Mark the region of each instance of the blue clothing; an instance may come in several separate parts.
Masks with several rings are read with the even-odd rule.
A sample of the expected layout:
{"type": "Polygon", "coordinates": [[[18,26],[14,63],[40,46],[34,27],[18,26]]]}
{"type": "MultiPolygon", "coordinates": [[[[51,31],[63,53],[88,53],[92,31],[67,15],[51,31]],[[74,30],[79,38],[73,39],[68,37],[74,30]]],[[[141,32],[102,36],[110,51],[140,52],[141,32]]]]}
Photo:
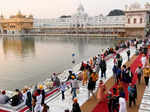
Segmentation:
{"type": "Polygon", "coordinates": [[[72,88],[72,95],[73,93],[72,99],[73,99],[77,96],[76,92],[76,88],[72,88]]]}
{"type": "Polygon", "coordinates": [[[121,69],[119,67],[117,70],[117,76],[121,75],[121,69]]]}
{"type": "Polygon", "coordinates": [[[61,91],[65,91],[66,90],[66,86],[67,85],[64,84],[60,85],[60,89],[61,91]]]}
{"type": "Polygon", "coordinates": [[[129,96],[134,97],[135,93],[135,89],[133,87],[129,86],[128,85],[128,90],[129,96]]]}
{"type": "Polygon", "coordinates": [[[114,65],[112,70],[114,74],[117,74],[117,70],[118,70],[116,65],[114,65]]]}
{"type": "Polygon", "coordinates": [[[126,82],[126,78],[127,80],[126,75],[126,69],[122,70],[122,81],[126,82]]]}

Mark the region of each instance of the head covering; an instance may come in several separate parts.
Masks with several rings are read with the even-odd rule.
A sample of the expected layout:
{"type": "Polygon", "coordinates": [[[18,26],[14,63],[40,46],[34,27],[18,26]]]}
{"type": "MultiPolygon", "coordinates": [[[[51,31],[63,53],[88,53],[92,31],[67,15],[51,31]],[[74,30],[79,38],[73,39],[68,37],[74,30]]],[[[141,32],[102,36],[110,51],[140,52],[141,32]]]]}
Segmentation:
{"type": "Polygon", "coordinates": [[[108,94],[111,95],[113,93],[110,91],[108,91],[108,94]]]}
{"type": "Polygon", "coordinates": [[[4,91],[3,89],[2,94],[5,95],[6,93],[5,89],[4,91]]]}
{"type": "Polygon", "coordinates": [[[147,68],[149,68],[148,64],[146,67],[147,68]]]}
{"type": "Polygon", "coordinates": [[[43,85],[39,85],[38,87],[41,91],[43,89],[43,85]]]}
{"type": "Polygon", "coordinates": [[[72,69],[69,69],[68,72],[72,72],[72,69]]]}
{"type": "Polygon", "coordinates": [[[103,82],[103,80],[100,80],[100,84],[104,83],[103,82]]]}
{"type": "Polygon", "coordinates": [[[75,97],[73,100],[74,103],[77,103],[78,101],[77,97],[76,99],[75,97]]]}
{"type": "Polygon", "coordinates": [[[75,79],[75,76],[72,75],[71,78],[74,79],[75,79]]]}
{"type": "Polygon", "coordinates": [[[132,86],[132,83],[129,83],[129,86],[132,86]]]}

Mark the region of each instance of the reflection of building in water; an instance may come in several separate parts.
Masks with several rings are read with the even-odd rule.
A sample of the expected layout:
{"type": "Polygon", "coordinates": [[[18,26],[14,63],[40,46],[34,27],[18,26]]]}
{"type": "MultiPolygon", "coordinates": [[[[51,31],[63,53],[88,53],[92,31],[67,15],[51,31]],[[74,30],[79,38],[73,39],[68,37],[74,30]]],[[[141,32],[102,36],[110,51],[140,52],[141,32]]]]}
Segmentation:
{"type": "Polygon", "coordinates": [[[86,38],[81,38],[77,39],[77,42],[76,42],[78,50],[79,56],[80,57],[85,55],[85,52],[88,48],[87,49],[88,45],[88,38],[84,39],[86,38]]]}
{"type": "Polygon", "coordinates": [[[13,38],[3,38],[3,50],[5,55],[9,54],[10,53],[14,53],[12,54],[18,55],[22,57],[24,57],[28,55],[33,54],[34,56],[35,51],[35,47],[34,38],[22,38],[18,39],[17,37],[17,39],[13,38]]]}
{"type": "Polygon", "coordinates": [[[19,33],[28,33],[30,29],[31,30],[33,27],[33,17],[34,16],[30,15],[28,17],[24,15],[23,16],[19,10],[18,14],[14,15],[15,16],[11,16],[8,18],[4,18],[2,14],[0,17],[0,20],[1,28],[0,28],[2,33],[12,34],[16,33],[14,34],[19,33]]]}

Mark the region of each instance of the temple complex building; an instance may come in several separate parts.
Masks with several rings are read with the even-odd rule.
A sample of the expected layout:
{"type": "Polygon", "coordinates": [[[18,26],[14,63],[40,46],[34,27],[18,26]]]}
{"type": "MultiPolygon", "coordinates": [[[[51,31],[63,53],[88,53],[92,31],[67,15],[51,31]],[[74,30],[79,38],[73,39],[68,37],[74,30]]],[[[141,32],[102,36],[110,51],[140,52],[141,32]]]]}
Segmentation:
{"type": "Polygon", "coordinates": [[[30,14],[27,18],[25,15],[21,14],[20,10],[16,15],[12,16],[11,16],[8,18],[4,18],[2,14],[0,17],[1,33],[8,34],[15,34],[24,33],[28,33],[31,29],[32,31],[33,25],[33,16],[31,15],[30,14]]]}
{"type": "Polygon", "coordinates": [[[1,33],[9,33],[14,34],[19,32],[20,33],[28,33],[35,34],[33,33],[44,34],[94,34],[111,34],[118,35],[118,37],[141,37],[148,36],[150,33],[150,3],[146,3],[143,8],[137,2],[130,5],[125,5],[125,9],[123,10],[124,14],[123,15],[119,15],[111,16],[110,15],[104,16],[102,14],[95,16],[89,16],[86,12],[82,4],[80,4],[75,13],[71,15],[64,15],[57,18],[47,19],[43,19],[35,18],[31,15],[27,17],[23,15],[19,12],[16,16],[12,16],[8,19],[6,19],[2,16],[1,15],[0,21],[0,25],[1,33]]]}

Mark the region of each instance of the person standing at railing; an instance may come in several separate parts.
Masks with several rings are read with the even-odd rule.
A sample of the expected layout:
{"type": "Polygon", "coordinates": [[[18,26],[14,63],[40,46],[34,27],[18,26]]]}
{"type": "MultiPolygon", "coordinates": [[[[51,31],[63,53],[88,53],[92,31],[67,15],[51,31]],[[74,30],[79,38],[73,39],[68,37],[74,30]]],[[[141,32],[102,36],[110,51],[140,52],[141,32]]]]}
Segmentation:
{"type": "Polygon", "coordinates": [[[30,89],[26,86],[23,88],[23,98],[25,105],[30,109],[28,110],[32,111],[32,97],[30,89]]]}
{"type": "Polygon", "coordinates": [[[43,105],[45,102],[45,91],[43,85],[39,85],[39,89],[41,92],[42,96],[42,100],[41,104],[43,105]]]}
{"type": "Polygon", "coordinates": [[[0,104],[6,104],[8,102],[9,98],[6,94],[7,93],[3,90],[1,94],[0,95],[0,104]]]}
{"type": "Polygon", "coordinates": [[[42,110],[42,104],[41,106],[42,99],[42,95],[40,90],[38,88],[37,93],[35,97],[35,103],[34,112],[41,112],[42,110]]]}

